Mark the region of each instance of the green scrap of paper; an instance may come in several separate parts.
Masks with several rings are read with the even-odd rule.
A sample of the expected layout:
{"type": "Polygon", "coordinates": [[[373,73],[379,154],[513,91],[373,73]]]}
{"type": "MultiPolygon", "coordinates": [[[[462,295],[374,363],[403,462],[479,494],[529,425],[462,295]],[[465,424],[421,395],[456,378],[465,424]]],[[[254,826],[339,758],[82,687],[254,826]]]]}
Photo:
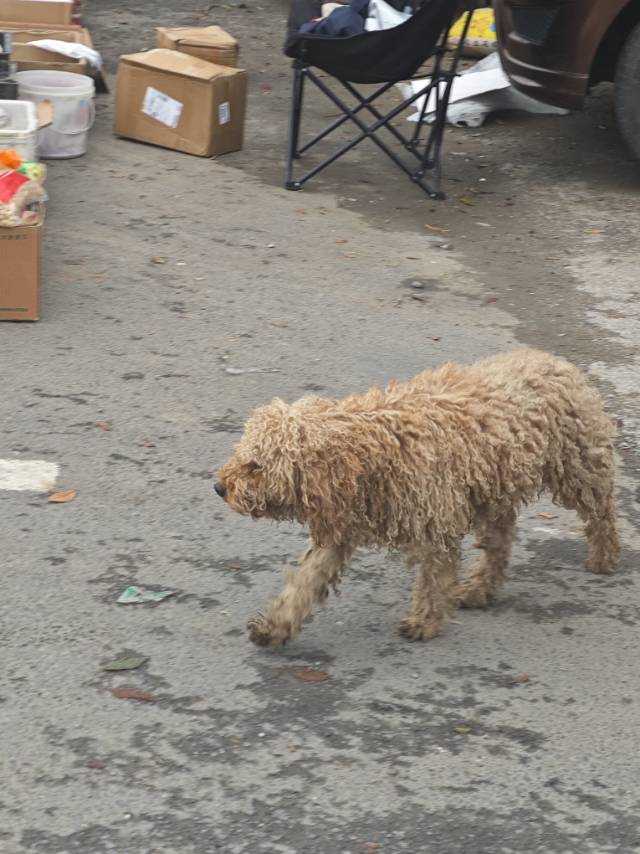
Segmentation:
{"type": "Polygon", "coordinates": [[[167,590],[157,591],[148,590],[135,586],[130,586],[124,590],[117,600],[118,604],[134,604],[148,602],[159,602],[175,594],[176,591],[167,590]]]}
{"type": "Polygon", "coordinates": [[[121,671],[137,669],[139,667],[149,660],[147,656],[126,656],[101,665],[101,669],[105,671],[121,671]]]}

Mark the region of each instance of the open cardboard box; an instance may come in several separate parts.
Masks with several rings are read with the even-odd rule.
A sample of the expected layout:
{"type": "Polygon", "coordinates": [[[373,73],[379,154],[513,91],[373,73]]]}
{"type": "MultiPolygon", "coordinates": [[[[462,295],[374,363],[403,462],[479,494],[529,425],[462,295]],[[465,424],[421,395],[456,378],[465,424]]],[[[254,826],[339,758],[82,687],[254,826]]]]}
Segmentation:
{"type": "Polygon", "coordinates": [[[97,93],[108,93],[108,88],[102,71],[94,68],[85,60],[70,57],[32,45],[31,42],[48,39],[95,48],[90,33],[85,27],[73,26],[26,24],[0,21],[0,31],[11,33],[13,43],[12,58],[16,63],[18,71],[39,70],[48,70],[72,72],[85,74],[94,78],[97,93]]]}
{"type": "Polygon", "coordinates": [[[73,0],[0,0],[0,20],[12,21],[30,24],[38,24],[71,25],[73,15],[73,0]]]}
{"type": "Polygon", "coordinates": [[[18,71],[41,70],[47,70],[87,74],[88,63],[84,60],[71,58],[55,52],[30,45],[14,43],[12,50],[12,59],[16,64],[18,71]]]}

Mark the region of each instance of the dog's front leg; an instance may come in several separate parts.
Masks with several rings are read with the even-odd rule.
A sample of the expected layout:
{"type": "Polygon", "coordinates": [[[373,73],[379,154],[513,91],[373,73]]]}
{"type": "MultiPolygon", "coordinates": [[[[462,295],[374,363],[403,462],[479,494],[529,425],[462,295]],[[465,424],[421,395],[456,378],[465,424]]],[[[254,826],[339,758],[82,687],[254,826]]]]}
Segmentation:
{"type": "Polygon", "coordinates": [[[351,551],[344,546],[320,547],[312,543],[301,559],[299,570],[288,569],[285,588],[271,603],[264,614],[250,620],[247,627],[251,641],[260,646],[275,646],[283,644],[297,636],[303,623],[311,616],[314,605],[324,602],[331,586],[336,589],[342,574],[351,555],[351,551]]]}
{"type": "Polygon", "coordinates": [[[413,554],[408,557],[408,564],[416,567],[416,579],[412,593],[409,611],[407,616],[400,626],[400,633],[405,637],[412,640],[427,640],[438,636],[449,621],[456,607],[456,583],[460,554],[459,545],[455,544],[447,548],[430,549],[419,556],[413,554]]]}

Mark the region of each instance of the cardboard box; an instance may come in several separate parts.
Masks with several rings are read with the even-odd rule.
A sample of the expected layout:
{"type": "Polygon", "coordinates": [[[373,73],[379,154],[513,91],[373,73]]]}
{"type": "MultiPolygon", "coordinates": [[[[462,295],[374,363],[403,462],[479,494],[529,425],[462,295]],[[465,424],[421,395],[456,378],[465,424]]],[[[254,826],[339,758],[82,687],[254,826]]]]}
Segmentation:
{"type": "Polygon", "coordinates": [[[239,51],[238,42],[219,26],[204,27],[157,28],[157,47],[179,51],[215,64],[233,67],[237,66],[239,51]]]}
{"type": "Polygon", "coordinates": [[[244,70],[215,65],[183,53],[164,49],[120,57],[118,72],[114,134],[200,156],[213,156],[242,149],[248,75],[244,70]]]}
{"type": "Polygon", "coordinates": [[[34,321],[39,319],[39,302],[41,243],[42,225],[11,228],[0,228],[0,320],[13,320],[34,321]]]}
{"type": "Polygon", "coordinates": [[[39,70],[48,70],[81,73],[93,77],[98,94],[108,92],[108,88],[102,71],[93,67],[85,59],[77,59],[32,45],[31,42],[45,40],[55,40],[73,44],[79,44],[94,49],[92,37],[87,29],[75,26],[33,25],[14,23],[4,23],[0,22],[0,31],[12,33],[12,60],[16,63],[18,71],[39,70]]]}
{"type": "Polygon", "coordinates": [[[76,59],[31,45],[14,43],[12,50],[12,60],[16,65],[18,71],[41,70],[46,70],[70,72],[86,74],[88,64],[86,60],[76,59]]]}
{"type": "Polygon", "coordinates": [[[25,23],[70,25],[72,23],[73,7],[72,0],[0,0],[0,20],[25,23]]]}

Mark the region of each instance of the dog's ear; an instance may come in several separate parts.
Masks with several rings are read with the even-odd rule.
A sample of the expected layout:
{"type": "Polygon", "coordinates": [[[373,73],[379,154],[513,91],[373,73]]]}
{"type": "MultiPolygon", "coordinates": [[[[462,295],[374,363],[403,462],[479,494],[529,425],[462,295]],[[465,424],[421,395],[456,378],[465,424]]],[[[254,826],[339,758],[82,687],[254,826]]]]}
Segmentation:
{"type": "Polygon", "coordinates": [[[305,452],[297,467],[299,497],[302,504],[302,517],[309,527],[312,538],[320,546],[338,545],[342,543],[352,522],[358,493],[358,479],[364,469],[356,454],[348,447],[343,435],[331,436],[331,431],[327,430],[326,441],[318,444],[317,429],[310,447],[305,448],[305,452]]]}

